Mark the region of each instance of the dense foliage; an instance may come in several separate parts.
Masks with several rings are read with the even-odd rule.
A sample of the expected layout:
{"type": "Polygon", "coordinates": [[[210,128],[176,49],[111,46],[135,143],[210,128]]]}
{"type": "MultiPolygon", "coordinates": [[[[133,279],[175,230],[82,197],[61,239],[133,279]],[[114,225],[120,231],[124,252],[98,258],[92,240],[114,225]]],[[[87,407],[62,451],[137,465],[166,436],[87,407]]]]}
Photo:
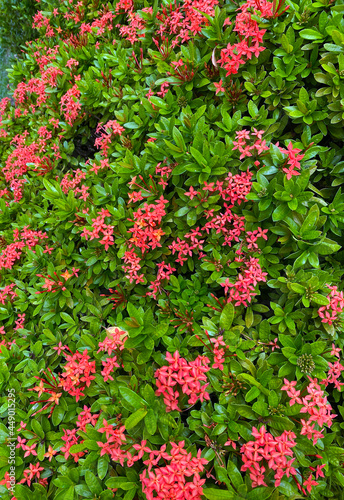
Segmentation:
{"type": "Polygon", "coordinates": [[[155,3],[122,0],[106,3],[96,0],[40,0],[33,22],[37,36],[10,72],[14,105],[7,97],[0,102],[0,272],[1,393],[0,418],[0,495],[4,500],[71,499],[249,499],[344,498],[344,407],[341,389],[344,297],[340,290],[343,271],[344,183],[344,82],[344,4],[339,0],[270,1],[191,0],[155,3]]]}
{"type": "Polygon", "coordinates": [[[19,54],[22,50],[25,43],[36,37],[37,33],[32,25],[32,16],[37,12],[39,5],[36,1],[30,0],[0,0],[0,45],[1,49],[8,49],[14,54],[19,54]]]}

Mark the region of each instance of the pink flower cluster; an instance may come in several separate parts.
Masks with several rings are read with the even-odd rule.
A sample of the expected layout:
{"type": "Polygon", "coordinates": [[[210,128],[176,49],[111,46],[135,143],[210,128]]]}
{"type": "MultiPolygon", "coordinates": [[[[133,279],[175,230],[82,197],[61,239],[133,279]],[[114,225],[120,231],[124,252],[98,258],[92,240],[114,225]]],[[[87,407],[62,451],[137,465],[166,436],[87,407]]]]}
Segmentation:
{"type": "Polygon", "coordinates": [[[110,146],[112,140],[115,135],[122,135],[122,133],[125,129],[121,126],[119,124],[116,120],[111,120],[104,125],[103,123],[99,123],[96,130],[96,133],[101,135],[95,140],[95,146],[100,149],[103,156],[106,156],[110,146]]]}
{"type": "Polygon", "coordinates": [[[103,341],[99,342],[98,346],[99,346],[97,353],[102,352],[107,352],[109,356],[115,351],[120,351],[124,350],[125,344],[128,334],[127,332],[116,327],[111,327],[106,330],[107,335],[103,341]]]}
{"type": "Polygon", "coordinates": [[[252,429],[252,434],[255,439],[244,444],[241,448],[242,459],[244,463],[240,471],[249,470],[250,477],[252,481],[252,487],[263,486],[268,486],[265,482],[265,476],[266,468],[261,464],[264,459],[269,469],[275,471],[275,487],[279,486],[284,475],[288,476],[298,474],[292,465],[295,460],[292,449],[296,444],[295,440],[296,436],[292,431],[284,431],[281,436],[273,436],[262,426],[258,431],[254,426],[252,429]]]}
{"type": "Polygon", "coordinates": [[[46,102],[48,95],[45,91],[47,89],[43,80],[39,78],[31,78],[27,83],[23,82],[18,83],[13,95],[15,100],[15,105],[23,104],[27,102],[31,96],[29,94],[36,94],[37,98],[36,103],[37,107],[46,102]]]}
{"type": "Polygon", "coordinates": [[[134,250],[126,251],[123,258],[125,265],[122,266],[125,273],[129,273],[125,276],[131,284],[134,280],[136,284],[144,283],[144,274],[137,274],[141,269],[141,258],[136,254],[134,250]]]}
{"type": "Polygon", "coordinates": [[[125,426],[115,426],[109,423],[104,419],[103,420],[102,427],[97,431],[103,434],[105,433],[106,441],[105,443],[101,442],[96,442],[101,449],[100,453],[100,457],[106,454],[110,456],[111,460],[118,462],[123,466],[126,459],[132,460],[132,456],[129,451],[122,450],[123,445],[127,444],[127,440],[125,434],[125,426]]]}
{"type": "Polygon", "coordinates": [[[3,250],[0,256],[0,269],[11,269],[17,260],[19,260],[25,247],[31,249],[38,244],[40,239],[48,238],[47,234],[40,231],[29,230],[27,225],[25,226],[21,233],[16,228],[13,233],[14,242],[6,246],[3,250]]]}
{"type": "Polygon", "coordinates": [[[233,241],[237,242],[241,241],[238,239],[245,230],[245,217],[241,217],[238,215],[232,212],[231,207],[224,203],[224,211],[214,215],[214,209],[206,210],[206,216],[209,220],[205,224],[203,228],[206,233],[209,234],[211,230],[215,230],[215,234],[221,234],[224,238],[222,245],[231,247],[233,241]]]}
{"type": "Polygon", "coordinates": [[[202,401],[211,399],[206,389],[210,383],[201,384],[201,382],[207,382],[206,372],[210,370],[209,364],[210,360],[205,356],[199,356],[193,361],[189,362],[185,359],[180,357],[179,353],[177,350],[172,356],[168,351],[166,354],[166,360],[170,366],[164,366],[156,370],[155,375],[157,388],[156,395],[158,396],[162,394],[164,398],[164,402],[166,406],[166,411],[169,412],[174,410],[181,411],[178,405],[178,400],[180,395],[179,391],[173,389],[176,385],[180,386],[182,393],[189,396],[188,403],[193,406],[198,400],[202,401]]]}
{"type": "Polygon", "coordinates": [[[163,262],[159,263],[157,263],[158,271],[156,280],[151,282],[151,285],[148,287],[153,290],[146,293],[147,296],[152,296],[156,301],[157,299],[157,293],[161,294],[162,290],[162,281],[165,280],[169,281],[171,276],[176,269],[172,268],[170,264],[165,264],[164,260],[163,262]]]}
{"type": "Polygon", "coordinates": [[[76,403],[84,395],[83,391],[88,387],[95,378],[94,374],[96,373],[95,361],[90,361],[90,357],[85,349],[83,353],[76,352],[75,354],[71,353],[70,355],[64,354],[66,358],[67,362],[64,366],[64,371],[61,375],[59,386],[65,391],[76,398],[76,403]]]}
{"type": "Polygon", "coordinates": [[[201,450],[198,450],[196,457],[192,457],[191,453],[186,451],[184,440],[177,443],[171,442],[171,452],[166,452],[166,445],[162,445],[160,450],[151,450],[147,447],[140,447],[142,451],[150,451],[150,458],[143,463],[148,465],[148,469],[144,470],[140,475],[140,480],[142,484],[142,490],[148,500],[158,499],[163,500],[201,500],[203,493],[202,487],[206,480],[200,478],[200,474],[204,469],[204,465],[208,463],[207,459],[201,458],[201,450]],[[162,467],[158,467],[152,468],[153,465],[158,465],[159,460],[164,460],[166,465],[162,467]],[[193,478],[189,482],[187,478],[193,478]]]}
{"type": "Polygon", "coordinates": [[[138,250],[143,254],[149,249],[154,249],[161,246],[160,239],[165,234],[160,227],[163,215],[166,215],[165,206],[168,202],[162,196],[152,204],[145,203],[144,206],[133,213],[134,219],[127,219],[134,223],[134,227],[128,230],[132,235],[128,242],[130,250],[125,252],[124,259],[125,265],[123,267],[124,271],[128,273],[127,277],[131,283],[135,280],[136,283],[143,282],[143,274],[139,275],[138,272],[141,268],[140,262],[142,258],[135,252],[138,250]]]}
{"type": "Polygon", "coordinates": [[[71,190],[76,194],[80,193],[79,198],[86,200],[89,195],[86,191],[90,188],[86,185],[82,185],[81,188],[77,187],[86,177],[87,173],[77,168],[73,173],[69,172],[64,176],[60,184],[63,192],[66,194],[71,190]],[[73,179],[73,174],[75,175],[73,179]]]}
{"type": "MultiPolygon", "coordinates": [[[[259,155],[270,149],[266,144],[266,140],[262,139],[264,131],[262,130],[258,131],[254,127],[254,131],[251,135],[250,131],[244,129],[236,132],[236,141],[233,141],[233,150],[238,149],[240,153],[240,159],[253,156],[253,154],[259,155]],[[255,142],[251,144],[247,142],[253,138],[251,136],[256,136],[255,142]]],[[[291,179],[294,176],[300,175],[301,164],[300,163],[304,156],[304,154],[299,155],[302,149],[295,148],[290,141],[286,149],[280,147],[278,143],[276,145],[281,153],[288,156],[283,165],[282,169],[286,174],[287,180],[291,179]]],[[[261,164],[257,159],[254,163],[257,167],[261,164]]]]}
{"type": "Polygon", "coordinates": [[[132,45],[140,39],[145,37],[145,33],[140,33],[140,31],[145,29],[146,21],[137,13],[130,11],[127,16],[129,25],[123,25],[117,24],[116,27],[119,27],[120,35],[130,41],[132,45]]]}
{"type": "Polygon", "coordinates": [[[257,242],[258,238],[263,238],[264,240],[268,240],[267,234],[268,230],[269,229],[266,229],[262,230],[259,226],[258,229],[253,231],[247,231],[246,236],[246,241],[248,250],[257,250],[258,246],[257,242]]]}
{"type": "Polygon", "coordinates": [[[237,149],[241,154],[240,159],[253,156],[254,151],[256,155],[262,154],[265,151],[269,150],[269,148],[266,144],[266,140],[261,139],[265,131],[261,130],[258,130],[254,128],[254,132],[252,133],[248,130],[244,129],[236,132],[236,141],[233,141],[233,150],[237,149]],[[249,144],[248,141],[252,140],[252,136],[255,136],[256,138],[252,144],[249,144]]]}
{"type": "Polygon", "coordinates": [[[268,18],[272,16],[272,3],[265,0],[261,0],[258,2],[254,0],[246,0],[248,1],[239,7],[239,13],[236,17],[234,30],[239,34],[240,42],[233,44],[228,44],[226,48],[221,50],[221,57],[217,62],[227,71],[226,76],[238,73],[239,67],[244,64],[254,56],[258,57],[265,48],[262,44],[264,35],[266,31],[259,28],[258,22],[253,20],[250,9],[260,11],[262,17],[268,18]]]}
{"type": "Polygon", "coordinates": [[[192,230],[188,233],[184,235],[184,239],[176,238],[168,248],[172,251],[172,256],[178,251],[178,258],[175,260],[182,265],[188,260],[188,256],[192,256],[193,252],[197,249],[199,253],[203,248],[203,244],[205,240],[200,238],[202,235],[198,226],[197,228],[192,230]]]}
{"type": "Polygon", "coordinates": [[[281,153],[285,154],[288,156],[283,167],[283,171],[286,173],[287,180],[291,179],[293,176],[297,176],[301,173],[294,169],[301,169],[300,161],[304,158],[304,154],[298,155],[302,150],[294,147],[290,141],[286,150],[278,146],[281,153]],[[287,169],[287,165],[289,166],[287,169]]]}
{"type": "Polygon", "coordinates": [[[78,418],[76,424],[79,429],[80,430],[86,432],[86,425],[90,424],[90,425],[94,426],[97,424],[98,418],[100,414],[92,414],[91,412],[91,408],[89,408],[85,405],[84,405],[83,409],[84,410],[79,413],[78,418]]]}
{"type": "Polygon", "coordinates": [[[68,279],[75,275],[78,276],[77,272],[80,270],[73,267],[71,274],[67,269],[64,273],[60,273],[60,277],[55,271],[54,274],[54,278],[50,275],[45,276],[40,274],[35,275],[44,279],[44,284],[42,284],[42,288],[46,290],[35,292],[37,294],[48,292],[52,292],[53,293],[66,290],[66,287],[64,286],[68,279]],[[61,281],[61,276],[64,281],[61,281]]]}
{"type": "Polygon", "coordinates": [[[252,185],[251,179],[253,174],[248,171],[233,175],[231,172],[228,173],[226,178],[222,181],[218,181],[215,183],[210,183],[204,182],[203,190],[213,193],[219,194],[222,200],[229,202],[232,206],[236,202],[240,205],[242,201],[246,201],[246,195],[251,191],[252,185]]]}
{"type": "Polygon", "coordinates": [[[13,193],[14,201],[16,202],[20,201],[23,195],[23,185],[27,181],[22,177],[29,171],[28,163],[36,164],[40,164],[40,159],[37,153],[39,149],[39,145],[34,142],[29,145],[24,145],[25,137],[24,135],[18,142],[17,146],[7,158],[6,163],[2,170],[5,177],[5,181],[10,184],[10,188],[13,193]]]}
{"type": "MultiPolygon", "coordinates": [[[[106,351],[110,356],[114,350],[118,352],[124,350],[124,345],[128,335],[127,332],[123,331],[116,327],[112,327],[107,330],[107,336],[103,342],[99,342],[99,348],[97,352],[106,351]]],[[[110,379],[110,380],[114,380],[110,374],[115,370],[113,369],[120,367],[117,361],[117,355],[112,356],[114,357],[109,357],[102,361],[103,369],[101,372],[105,382],[110,379]]]]}
{"type": "Polygon", "coordinates": [[[50,66],[43,69],[41,69],[42,80],[45,85],[52,87],[56,87],[57,85],[57,78],[60,74],[60,76],[64,74],[62,70],[54,66],[50,66]]]}
{"type": "Polygon", "coordinates": [[[61,109],[61,114],[63,114],[65,119],[71,127],[75,121],[78,117],[81,109],[81,104],[79,99],[81,94],[76,84],[74,84],[61,98],[61,103],[60,101],[61,109]]]}
{"type": "Polygon", "coordinates": [[[15,323],[14,331],[18,331],[16,330],[20,329],[24,328],[25,318],[26,317],[25,313],[21,314],[18,314],[18,317],[15,323]]]}
{"type": "Polygon", "coordinates": [[[16,297],[17,297],[16,291],[15,293],[12,289],[16,286],[15,283],[11,283],[13,284],[7,285],[1,290],[0,291],[0,302],[1,304],[5,304],[6,301],[10,301],[16,297]]]}
{"type": "Polygon", "coordinates": [[[166,159],[165,157],[164,162],[159,162],[156,167],[155,172],[156,175],[160,175],[161,177],[158,183],[158,184],[163,186],[163,190],[164,189],[166,188],[168,184],[168,180],[173,170],[174,164],[165,165],[165,161],[167,161],[167,157],[166,159]]]}
{"type": "Polygon", "coordinates": [[[267,274],[262,271],[258,258],[249,257],[249,261],[245,262],[242,268],[242,272],[238,274],[236,281],[233,283],[227,278],[221,285],[225,290],[225,294],[227,298],[227,302],[235,302],[234,306],[238,306],[242,304],[247,308],[247,304],[251,302],[252,298],[256,295],[255,288],[258,282],[265,282],[267,274]],[[227,295],[229,290],[229,295],[227,295]]]}
{"type": "Polygon", "coordinates": [[[74,453],[69,450],[74,445],[78,444],[82,444],[84,440],[82,440],[81,436],[77,435],[78,427],[73,429],[61,429],[64,431],[64,435],[60,438],[65,441],[65,445],[60,448],[60,452],[64,453],[64,458],[67,460],[71,455],[76,463],[77,463],[80,458],[86,454],[87,450],[82,451],[74,453]]]}
{"type": "Polygon", "coordinates": [[[145,202],[144,206],[133,213],[134,219],[127,219],[134,223],[134,227],[127,231],[133,234],[129,241],[129,247],[135,247],[139,249],[144,253],[145,251],[150,249],[152,250],[158,247],[161,247],[160,239],[165,233],[159,226],[161,223],[162,219],[166,214],[165,205],[169,202],[161,196],[158,200],[151,204],[145,202]]]}
{"type": "Polygon", "coordinates": [[[334,385],[339,392],[344,383],[339,381],[341,374],[344,370],[344,366],[339,362],[341,349],[335,347],[335,344],[332,345],[331,355],[338,357],[338,359],[333,363],[328,362],[329,368],[329,372],[328,370],[327,378],[319,382],[326,387],[330,384],[334,384],[334,385]]]}
{"type": "Polygon", "coordinates": [[[322,439],[325,435],[322,433],[325,423],[329,428],[332,424],[332,420],[337,416],[332,413],[332,408],[319,384],[317,383],[317,379],[313,379],[308,376],[310,383],[307,387],[308,395],[300,399],[300,391],[295,389],[297,382],[295,381],[290,382],[286,379],[284,379],[285,385],[280,389],[287,392],[288,396],[291,398],[290,405],[291,406],[296,403],[303,405],[299,413],[308,413],[309,420],[301,419],[302,426],[301,435],[305,435],[309,439],[313,441],[313,445],[317,444],[318,439],[322,439]],[[315,429],[315,424],[318,424],[320,430],[315,429]]]}
{"type": "Polygon", "coordinates": [[[214,8],[219,3],[218,0],[186,0],[177,6],[172,4],[162,7],[162,12],[157,15],[156,18],[160,24],[157,32],[162,38],[166,38],[162,35],[173,35],[174,38],[171,44],[172,48],[188,41],[194,35],[201,32],[203,26],[209,24],[208,20],[199,12],[196,11],[198,10],[214,17],[214,8]]]}
{"type": "MultiPolygon", "coordinates": [[[[213,344],[212,349],[214,357],[214,362],[212,366],[213,370],[217,368],[223,371],[224,367],[223,363],[225,362],[225,349],[223,348],[227,348],[230,346],[227,346],[223,339],[222,335],[215,338],[214,337],[210,338],[210,342],[213,344]]],[[[205,333],[208,334],[207,330],[205,333]]]]}
{"type": "Polygon", "coordinates": [[[84,228],[81,236],[91,240],[95,239],[99,239],[101,244],[105,246],[105,250],[108,250],[109,246],[114,245],[114,241],[113,232],[114,226],[109,225],[105,224],[105,218],[111,216],[110,212],[106,209],[102,209],[98,213],[98,217],[92,219],[92,231],[84,228]]]}
{"type": "Polygon", "coordinates": [[[29,487],[34,479],[37,479],[39,483],[43,485],[43,486],[47,486],[47,481],[46,477],[45,479],[40,478],[40,474],[44,469],[44,467],[40,467],[40,463],[38,462],[35,464],[29,464],[29,468],[24,470],[23,475],[24,473],[24,478],[18,483],[22,484],[26,483],[29,487]]]}
{"type": "Polygon", "coordinates": [[[325,306],[323,306],[318,309],[318,314],[321,319],[322,317],[322,322],[331,325],[334,321],[338,319],[344,308],[344,296],[343,292],[338,291],[336,284],[332,286],[328,285],[327,286],[331,291],[327,297],[330,303],[325,306]]]}

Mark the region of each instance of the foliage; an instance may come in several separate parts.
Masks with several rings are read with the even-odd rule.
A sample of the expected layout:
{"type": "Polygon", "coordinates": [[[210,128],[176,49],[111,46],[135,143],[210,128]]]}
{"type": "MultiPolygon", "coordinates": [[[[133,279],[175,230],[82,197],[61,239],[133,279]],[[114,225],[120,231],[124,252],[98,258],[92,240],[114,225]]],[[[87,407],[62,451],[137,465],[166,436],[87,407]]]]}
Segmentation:
{"type": "Polygon", "coordinates": [[[2,49],[10,49],[15,54],[20,53],[23,44],[33,39],[35,33],[32,24],[32,16],[36,13],[39,6],[36,1],[28,0],[0,0],[0,44],[2,49]]]}
{"type": "Polygon", "coordinates": [[[340,287],[343,273],[344,183],[343,119],[344,23],[341,0],[236,3],[210,0],[153,3],[125,0],[103,3],[98,0],[70,1],[41,0],[33,24],[39,34],[9,71],[14,104],[6,97],[0,103],[0,229],[1,437],[0,495],[5,500],[12,498],[11,476],[15,465],[14,497],[19,500],[105,498],[129,500],[158,498],[256,499],[343,498],[343,405],[340,355],[344,342],[342,315],[344,300],[340,287]],[[15,400],[16,460],[12,464],[9,425],[15,400]]]}

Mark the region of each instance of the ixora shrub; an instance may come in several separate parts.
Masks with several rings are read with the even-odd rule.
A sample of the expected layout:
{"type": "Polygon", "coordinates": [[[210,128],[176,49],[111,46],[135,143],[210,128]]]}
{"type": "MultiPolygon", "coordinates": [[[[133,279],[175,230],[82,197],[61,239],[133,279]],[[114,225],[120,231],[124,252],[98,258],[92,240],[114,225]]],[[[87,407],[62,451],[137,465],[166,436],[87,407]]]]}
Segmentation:
{"type": "Polygon", "coordinates": [[[339,0],[293,2],[198,0],[168,2],[41,0],[32,23],[38,35],[10,71],[13,98],[0,101],[0,335],[0,418],[0,497],[5,500],[153,499],[180,500],[343,498],[344,464],[342,365],[344,296],[340,286],[343,273],[344,183],[344,86],[344,4],[339,0]]]}

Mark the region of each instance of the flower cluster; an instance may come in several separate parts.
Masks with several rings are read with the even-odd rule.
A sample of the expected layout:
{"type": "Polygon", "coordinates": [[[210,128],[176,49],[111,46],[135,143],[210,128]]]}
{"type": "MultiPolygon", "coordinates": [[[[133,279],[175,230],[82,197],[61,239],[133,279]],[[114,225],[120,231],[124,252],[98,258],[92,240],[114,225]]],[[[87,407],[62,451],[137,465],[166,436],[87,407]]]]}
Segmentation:
{"type": "Polygon", "coordinates": [[[97,430],[102,434],[105,434],[106,442],[96,442],[101,450],[100,452],[100,456],[109,455],[113,461],[119,462],[123,466],[125,460],[133,458],[129,451],[125,451],[122,447],[123,445],[127,444],[127,438],[125,434],[125,425],[119,426],[113,425],[109,422],[103,418],[102,427],[97,430]]]}
{"type": "Polygon", "coordinates": [[[246,0],[248,1],[239,7],[239,13],[236,17],[234,31],[238,33],[240,38],[240,42],[233,44],[228,44],[226,48],[221,50],[221,56],[217,63],[227,71],[226,76],[238,73],[239,67],[244,64],[254,56],[258,57],[260,53],[266,48],[263,45],[263,37],[266,31],[259,28],[258,22],[253,19],[249,9],[259,10],[261,13],[261,17],[272,18],[272,9],[273,3],[265,0],[261,0],[257,2],[254,0],[246,0]]]}
{"type": "Polygon", "coordinates": [[[266,468],[262,465],[262,461],[265,460],[269,469],[275,471],[275,486],[278,487],[281,481],[284,476],[296,475],[297,473],[293,465],[295,459],[292,448],[296,446],[295,440],[296,436],[294,432],[290,431],[284,431],[281,435],[275,437],[266,431],[265,425],[258,430],[254,426],[252,429],[252,435],[255,439],[244,444],[241,448],[242,458],[244,463],[240,470],[244,471],[249,470],[251,480],[253,487],[262,486],[268,486],[265,482],[265,476],[266,468]]]}
{"type": "Polygon", "coordinates": [[[43,291],[37,291],[36,294],[39,294],[47,292],[51,292],[53,293],[66,290],[65,283],[73,276],[78,276],[79,269],[75,269],[73,266],[72,273],[66,270],[58,276],[58,274],[54,271],[55,278],[50,275],[45,276],[40,274],[37,274],[38,277],[44,278],[44,282],[42,285],[43,291]],[[63,282],[61,279],[59,278],[63,278],[63,282]]]}
{"type": "Polygon", "coordinates": [[[98,212],[98,217],[92,219],[92,231],[85,228],[81,234],[87,240],[99,239],[101,244],[105,246],[105,250],[108,250],[109,246],[113,245],[114,243],[113,231],[114,227],[110,225],[105,224],[105,218],[111,216],[110,212],[106,209],[102,209],[102,210],[98,212]]]}
{"type": "Polygon", "coordinates": [[[148,469],[144,470],[140,475],[140,479],[143,486],[143,491],[148,499],[158,498],[162,500],[190,500],[188,499],[201,500],[203,493],[202,487],[206,480],[200,478],[200,473],[204,470],[204,466],[208,463],[207,459],[201,457],[201,450],[198,450],[196,457],[192,457],[191,453],[186,451],[184,440],[178,443],[171,442],[171,451],[166,453],[166,445],[162,445],[160,450],[150,450],[148,446],[142,450],[150,453],[149,459],[145,460],[144,464],[148,465],[148,469]],[[151,467],[158,465],[160,460],[164,460],[166,465],[162,467],[151,467]],[[192,477],[191,481],[186,480],[192,477]],[[155,492],[158,496],[154,496],[155,492]]]}
{"type": "Polygon", "coordinates": [[[104,381],[111,380],[115,379],[110,375],[114,370],[116,368],[120,367],[117,361],[117,356],[120,351],[124,350],[124,345],[127,338],[127,332],[120,329],[116,327],[111,327],[106,330],[107,334],[103,342],[99,342],[99,348],[97,352],[105,351],[110,356],[114,350],[117,354],[112,357],[108,357],[104,360],[102,360],[103,369],[100,374],[104,377],[104,381]]]}
{"type": "Polygon", "coordinates": [[[242,267],[242,272],[238,275],[237,279],[233,284],[227,277],[221,285],[224,288],[227,302],[234,302],[235,307],[242,304],[247,308],[247,304],[251,302],[253,297],[256,295],[255,288],[259,282],[265,282],[266,280],[267,273],[263,272],[258,259],[250,256],[247,261],[245,261],[242,267]]]}
{"type": "Polygon", "coordinates": [[[296,176],[300,175],[300,171],[294,170],[296,169],[300,170],[301,166],[300,161],[304,158],[304,154],[298,155],[302,150],[297,148],[293,146],[290,141],[286,149],[279,147],[280,152],[287,155],[289,157],[285,161],[283,167],[283,171],[286,173],[286,177],[288,180],[292,178],[292,176],[296,176]]]}
{"type": "Polygon", "coordinates": [[[327,286],[331,291],[327,297],[330,302],[325,306],[323,306],[318,309],[318,314],[321,319],[322,323],[327,323],[330,325],[339,318],[344,308],[344,296],[343,292],[338,291],[338,287],[335,285],[332,286],[328,285],[327,286]]]}
{"type": "Polygon", "coordinates": [[[81,353],[78,352],[69,354],[64,354],[67,362],[63,367],[64,371],[61,375],[59,386],[65,391],[76,398],[76,403],[84,395],[83,391],[88,387],[95,378],[96,368],[95,361],[91,361],[86,349],[81,353]]]}
{"type": "Polygon", "coordinates": [[[258,130],[254,128],[254,132],[251,133],[249,130],[244,129],[236,132],[236,141],[233,141],[233,150],[239,149],[238,150],[240,153],[240,160],[244,158],[253,156],[253,154],[258,155],[262,154],[265,151],[269,150],[269,148],[266,144],[266,140],[261,139],[264,133],[264,130],[258,130]],[[248,141],[252,140],[252,136],[256,137],[255,138],[253,143],[249,144],[248,141]]]}
{"type": "Polygon", "coordinates": [[[103,123],[99,123],[96,130],[96,133],[101,135],[95,140],[95,146],[100,149],[103,156],[106,156],[110,146],[112,140],[114,136],[118,135],[122,135],[122,133],[125,129],[121,126],[119,124],[116,120],[111,120],[104,125],[103,123]]]}
{"type": "Polygon", "coordinates": [[[18,259],[19,260],[25,248],[31,249],[37,245],[39,241],[48,237],[47,233],[40,231],[36,231],[28,229],[28,226],[25,226],[21,232],[18,229],[14,230],[13,235],[14,242],[6,246],[2,251],[0,257],[0,269],[11,269],[18,259]]]}
{"type": "Polygon", "coordinates": [[[10,301],[16,297],[18,297],[17,296],[16,292],[12,289],[17,285],[15,283],[11,283],[13,284],[7,285],[1,290],[0,291],[0,302],[1,304],[5,304],[6,301],[10,301]]]}
{"type": "Polygon", "coordinates": [[[329,428],[332,424],[332,420],[337,416],[332,413],[332,408],[319,384],[317,383],[317,379],[313,379],[308,376],[310,382],[307,387],[308,396],[300,397],[300,391],[295,389],[297,382],[295,381],[290,382],[286,379],[284,379],[285,385],[280,389],[287,392],[288,396],[291,398],[290,402],[290,406],[296,403],[303,405],[299,413],[305,413],[309,416],[308,420],[301,419],[302,426],[301,435],[305,435],[308,439],[312,440],[314,445],[317,443],[318,439],[322,439],[324,436],[322,427],[326,424],[329,428]],[[317,423],[320,429],[319,431],[314,427],[317,423]]]}
{"type": "Polygon", "coordinates": [[[63,177],[60,184],[63,192],[66,194],[71,190],[76,194],[80,193],[79,198],[85,201],[89,195],[86,191],[90,188],[83,184],[80,188],[78,187],[81,183],[86,177],[87,173],[77,168],[73,173],[69,172],[63,177]],[[73,176],[74,173],[74,178],[73,176]]]}
{"type": "Polygon", "coordinates": [[[165,264],[164,260],[163,262],[157,264],[158,270],[157,276],[156,280],[152,281],[150,286],[148,287],[153,290],[148,292],[147,293],[148,296],[152,296],[156,301],[157,299],[158,292],[160,295],[162,291],[162,281],[166,280],[169,281],[171,276],[176,269],[172,268],[170,264],[165,264]]]}
{"type": "Polygon", "coordinates": [[[207,382],[206,372],[210,370],[209,364],[210,360],[205,356],[199,356],[193,361],[189,362],[185,359],[180,357],[179,352],[176,350],[173,356],[168,352],[166,354],[166,360],[170,366],[164,366],[155,371],[155,375],[157,388],[156,395],[158,396],[162,394],[164,398],[164,402],[166,406],[166,411],[169,412],[174,410],[181,411],[178,401],[180,394],[178,390],[174,390],[175,385],[179,385],[183,394],[190,396],[187,402],[191,405],[195,404],[198,400],[202,401],[211,399],[206,389],[210,383],[201,384],[201,382],[207,382]]]}
{"type": "Polygon", "coordinates": [[[81,109],[80,99],[80,91],[75,83],[61,98],[61,112],[64,116],[65,119],[71,127],[78,117],[81,109]]]}

